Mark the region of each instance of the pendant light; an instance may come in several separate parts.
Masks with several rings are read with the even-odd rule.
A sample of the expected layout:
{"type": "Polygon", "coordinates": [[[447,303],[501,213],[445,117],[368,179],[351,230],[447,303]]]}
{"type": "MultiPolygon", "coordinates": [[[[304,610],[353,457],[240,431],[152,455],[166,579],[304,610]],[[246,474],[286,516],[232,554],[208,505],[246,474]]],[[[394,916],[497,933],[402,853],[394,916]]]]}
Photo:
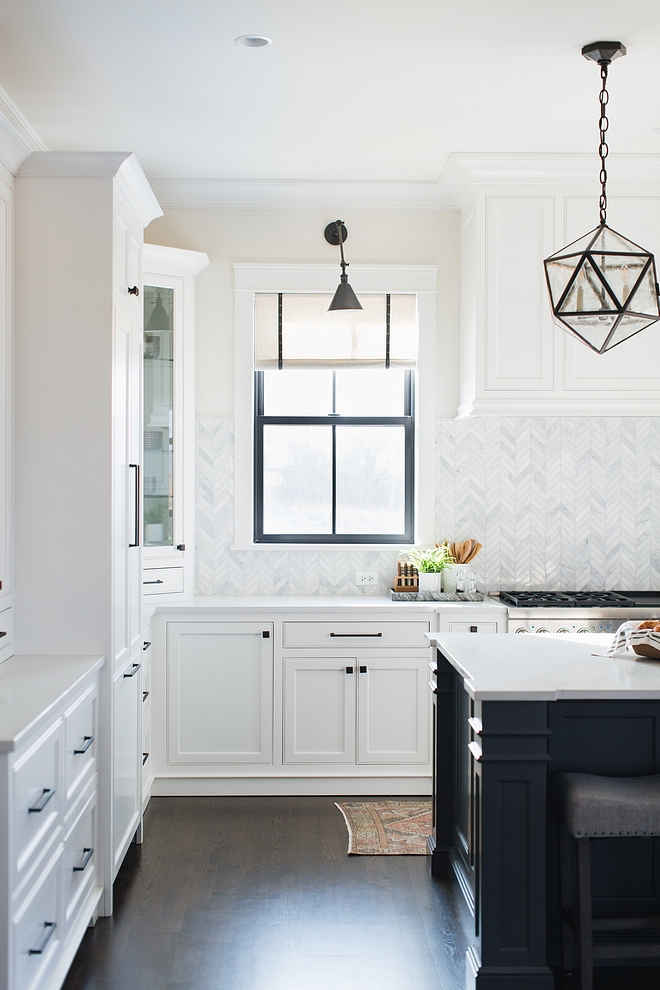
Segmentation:
{"type": "Polygon", "coordinates": [[[606,112],[609,96],[607,89],[608,68],[613,60],[626,54],[626,48],[619,42],[596,42],[582,48],[583,57],[599,63],[602,83],[600,94],[599,147],[601,192],[599,201],[600,223],[597,228],[553,254],[544,261],[546,277],[554,319],[557,324],[598,353],[602,354],[660,319],[659,292],[653,255],[607,225],[607,174],[605,163],[608,153],[606,134],[609,124],[606,112]]]}
{"type": "Polygon", "coordinates": [[[347,229],[340,219],[327,225],[323,234],[327,242],[334,245],[339,245],[341,258],[341,278],[340,283],[328,308],[328,312],[359,310],[363,309],[352,288],[349,284],[346,269],[348,265],[344,258],[343,243],[347,237],[347,229]]]}

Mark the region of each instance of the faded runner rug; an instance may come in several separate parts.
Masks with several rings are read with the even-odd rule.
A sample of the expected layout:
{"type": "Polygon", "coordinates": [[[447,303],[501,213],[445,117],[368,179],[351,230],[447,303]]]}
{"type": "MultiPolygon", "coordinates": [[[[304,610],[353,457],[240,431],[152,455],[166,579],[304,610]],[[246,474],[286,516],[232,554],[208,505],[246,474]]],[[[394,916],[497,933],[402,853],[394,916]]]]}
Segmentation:
{"type": "Polygon", "coordinates": [[[428,855],[427,836],[431,834],[432,820],[431,799],[408,800],[402,799],[373,799],[375,800],[335,802],[344,817],[349,834],[348,855],[428,855]]]}

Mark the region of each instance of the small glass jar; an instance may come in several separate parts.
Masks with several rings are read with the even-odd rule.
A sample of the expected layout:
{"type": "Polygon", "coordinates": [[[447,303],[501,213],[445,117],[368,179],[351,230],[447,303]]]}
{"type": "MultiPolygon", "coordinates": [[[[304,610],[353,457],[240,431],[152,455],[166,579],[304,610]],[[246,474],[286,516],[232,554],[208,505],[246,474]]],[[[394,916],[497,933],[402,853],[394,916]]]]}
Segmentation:
{"type": "Polygon", "coordinates": [[[455,584],[457,593],[471,594],[476,592],[476,573],[472,568],[470,564],[456,564],[453,568],[455,576],[455,584]]]}

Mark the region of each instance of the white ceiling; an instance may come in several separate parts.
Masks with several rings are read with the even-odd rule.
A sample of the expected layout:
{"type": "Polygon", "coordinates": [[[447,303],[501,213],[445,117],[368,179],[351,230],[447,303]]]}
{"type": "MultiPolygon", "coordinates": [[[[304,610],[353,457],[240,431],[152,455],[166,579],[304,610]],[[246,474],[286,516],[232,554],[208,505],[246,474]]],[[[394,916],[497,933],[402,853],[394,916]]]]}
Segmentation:
{"type": "Polygon", "coordinates": [[[660,152],[660,62],[660,2],[654,0],[364,0],[0,0],[0,83],[50,150],[133,150],[150,178],[361,180],[437,180],[449,152],[596,152],[599,69],[579,56],[582,44],[601,39],[623,40],[629,55],[613,64],[610,76],[610,145],[613,152],[660,152]],[[236,35],[262,33],[275,39],[269,48],[247,49],[233,44],[236,35]]]}

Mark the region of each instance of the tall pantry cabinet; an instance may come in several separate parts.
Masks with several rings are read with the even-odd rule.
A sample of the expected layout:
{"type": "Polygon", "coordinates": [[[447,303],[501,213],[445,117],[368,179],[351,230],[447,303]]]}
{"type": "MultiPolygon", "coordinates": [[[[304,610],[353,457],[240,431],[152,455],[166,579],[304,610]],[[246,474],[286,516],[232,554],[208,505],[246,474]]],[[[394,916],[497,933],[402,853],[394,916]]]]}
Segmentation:
{"type": "Polygon", "coordinates": [[[101,913],[112,912],[112,883],[140,820],[141,740],[141,650],[142,537],[141,514],[142,414],[142,353],[143,337],[141,257],[144,227],[162,212],[135,157],[129,154],[33,153],[20,168],[15,183],[15,561],[16,653],[103,653],[107,659],[102,671],[99,733],[101,737],[99,813],[100,828],[99,873],[105,890],[101,913]]]}

